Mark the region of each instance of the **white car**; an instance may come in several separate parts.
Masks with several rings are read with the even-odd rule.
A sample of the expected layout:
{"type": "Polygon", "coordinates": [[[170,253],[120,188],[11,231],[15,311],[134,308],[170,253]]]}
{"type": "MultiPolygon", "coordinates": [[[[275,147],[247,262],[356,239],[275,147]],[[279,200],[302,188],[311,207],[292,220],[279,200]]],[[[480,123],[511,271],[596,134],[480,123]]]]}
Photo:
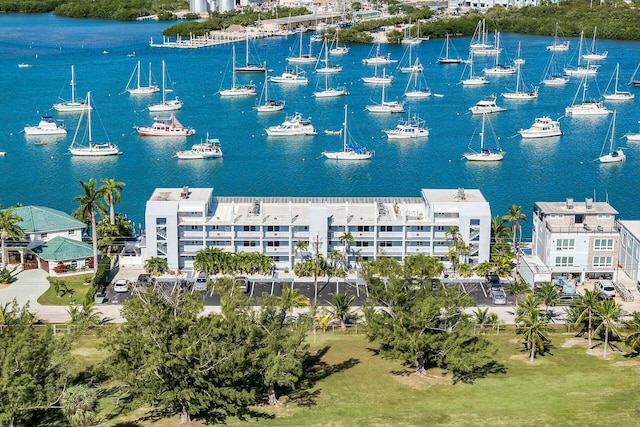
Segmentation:
{"type": "Polygon", "coordinates": [[[611,280],[598,280],[594,286],[595,290],[600,294],[603,299],[608,299],[615,298],[616,292],[615,288],[611,280]]]}
{"type": "Polygon", "coordinates": [[[128,280],[124,279],[119,279],[113,284],[114,292],[118,293],[122,293],[130,291],[129,290],[129,284],[128,280]]]}

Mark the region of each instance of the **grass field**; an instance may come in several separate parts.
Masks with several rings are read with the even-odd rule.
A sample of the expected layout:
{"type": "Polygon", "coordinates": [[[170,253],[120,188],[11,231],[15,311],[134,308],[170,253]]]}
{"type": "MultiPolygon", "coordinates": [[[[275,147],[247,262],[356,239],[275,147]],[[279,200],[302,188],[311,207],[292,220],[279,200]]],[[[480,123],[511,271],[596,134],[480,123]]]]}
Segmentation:
{"type": "MultiPolygon", "coordinates": [[[[373,348],[363,336],[324,334],[320,333],[311,349],[319,355],[320,365],[312,370],[303,386],[280,399],[285,403],[276,409],[258,405],[255,410],[266,415],[243,421],[229,418],[227,424],[231,426],[261,425],[268,426],[512,426],[568,426],[637,425],[640,411],[637,407],[637,397],[640,392],[640,361],[617,352],[611,353],[607,360],[603,360],[601,345],[587,353],[585,338],[575,338],[573,334],[552,334],[552,351],[530,364],[521,344],[511,333],[489,336],[499,349],[498,358],[506,367],[506,373],[493,375],[471,384],[451,384],[451,378],[436,370],[428,377],[413,376],[397,363],[374,355],[373,348]]],[[[101,403],[103,426],[145,426],[162,427],[178,425],[178,417],[158,421],[140,420],[146,412],[143,408],[135,413],[114,415],[118,412],[114,398],[106,398],[101,403]]],[[[80,369],[100,360],[103,353],[96,349],[100,340],[89,336],[73,351],[80,369]]],[[[192,426],[202,426],[196,421],[192,426]]]]}
{"type": "MultiPolygon", "coordinates": [[[[84,274],[82,275],[72,276],[60,278],[60,280],[64,281],[69,289],[73,291],[73,292],[60,297],[57,296],[53,284],[36,300],[43,305],[60,305],[67,306],[73,302],[80,303],[84,300],[86,294],[91,287],[86,284],[86,280],[92,276],[91,274],[84,274]]],[[[52,279],[49,276],[48,279],[52,279]]]]}

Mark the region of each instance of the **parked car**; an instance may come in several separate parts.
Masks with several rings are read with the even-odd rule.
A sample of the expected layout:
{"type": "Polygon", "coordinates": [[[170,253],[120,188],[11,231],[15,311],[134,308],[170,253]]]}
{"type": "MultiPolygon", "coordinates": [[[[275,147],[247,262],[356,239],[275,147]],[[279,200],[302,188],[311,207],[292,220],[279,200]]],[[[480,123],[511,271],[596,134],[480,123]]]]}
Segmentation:
{"type": "Polygon", "coordinates": [[[492,291],[492,296],[493,304],[496,305],[506,305],[506,296],[504,292],[502,291],[494,291],[493,293],[492,291]]]}
{"type": "Polygon", "coordinates": [[[246,277],[242,276],[239,276],[234,279],[235,284],[237,285],[238,289],[245,293],[249,293],[250,287],[249,281],[246,277]]]}
{"type": "Polygon", "coordinates": [[[137,279],[136,284],[138,286],[148,286],[152,284],[151,274],[140,274],[137,279]]]}
{"type": "Polygon", "coordinates": [[[113,286],[114,290],[114,292],[118,293],[122,293],[130,291],[129,290],[129,281],[125,279],[117,279],[113,286]]]}
{"type": "Polygon", "coordinates": [[[207,290],[207,275],[203,273],[200,273],[197,277],[195,282],[194,289],[194,290],[201,291],[207,290]]]}
{"type": "Polygon", "coordinates": [[[557,304],[560,305],[569,305],[574,302],[581,300],[582,296],[581,295],[577,293],[573,293],[569,294],[564,293],[559,295],[557,304]]]}
{"type": "Polygon", "coordinates": [[[502,291],[502,285],[499,276],[494,274],[489,274],[485,276],[486,284],[488,285],[490,294],[492,295],[494,291],[502,291]]]}
{"type": "Polygon", "coordinates": [[[594,288],[600,295],[604,299],[610,299],[615,297],[616,293],[615,288],[611,280],[599,280],[595,282],[594,288]]]}

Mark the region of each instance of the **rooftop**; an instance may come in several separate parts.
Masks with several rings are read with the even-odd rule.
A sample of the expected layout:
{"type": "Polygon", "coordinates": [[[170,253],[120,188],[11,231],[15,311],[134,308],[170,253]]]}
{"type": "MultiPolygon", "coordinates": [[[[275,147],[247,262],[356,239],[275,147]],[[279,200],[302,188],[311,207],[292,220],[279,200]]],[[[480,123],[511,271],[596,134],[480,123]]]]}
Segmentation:
{"type": "Polygon", "coordinates": [[[55,238],[33,249],[33,251],[46,261],[62,261],[86,258],[91,258],[93,255],[93,250],[92,245],[63,237],[55,237],[55,238]]]}
{"type": "Polygon", "coordinates": [[[587,199],[584,201],[575,201],[572,199],[568,199],[564,202],[536,202],[536,206],[540,208],[544,214],[608,214],[615,215],[619,213],[607,202],[595,202],[591,199],[587,199]]]}
{"type": "Polygon", "coordinates": [[[22,222],[18,223],[25,233],[35,233],[50,232],[59,230],[80,229],[87,227],[84,223],[74,218],[67,213],[46,207],[37,206],[16,207],[14,213],[18,216],[22,218],[22,222]]]}

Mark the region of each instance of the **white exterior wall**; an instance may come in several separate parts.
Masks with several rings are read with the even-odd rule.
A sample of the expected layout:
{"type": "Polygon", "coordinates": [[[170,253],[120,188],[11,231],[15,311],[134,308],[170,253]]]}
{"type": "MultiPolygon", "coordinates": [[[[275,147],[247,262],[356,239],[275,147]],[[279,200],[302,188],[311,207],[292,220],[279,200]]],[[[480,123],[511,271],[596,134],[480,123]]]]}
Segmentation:
{"type": "Polygon", "coordinates": [[[28,233],[25,235],[25,239],[28,243],[27,248],[30,249],[41,245],[46,242],[50,241],[56,237],[62,237],[77,241],[82,241],[82,236],[83,230],[81,227],[76,229],[70,229],[53,231],[49,231],[45,233],[28,233]]]}
{"type": "Polygon", "coordinates": [[[623,271],[632,279],[637,282],[640,280],[640,221],[619,221],[618,223],[620,227],[620,248],[619,263],[622,267],[623,271]]]}

